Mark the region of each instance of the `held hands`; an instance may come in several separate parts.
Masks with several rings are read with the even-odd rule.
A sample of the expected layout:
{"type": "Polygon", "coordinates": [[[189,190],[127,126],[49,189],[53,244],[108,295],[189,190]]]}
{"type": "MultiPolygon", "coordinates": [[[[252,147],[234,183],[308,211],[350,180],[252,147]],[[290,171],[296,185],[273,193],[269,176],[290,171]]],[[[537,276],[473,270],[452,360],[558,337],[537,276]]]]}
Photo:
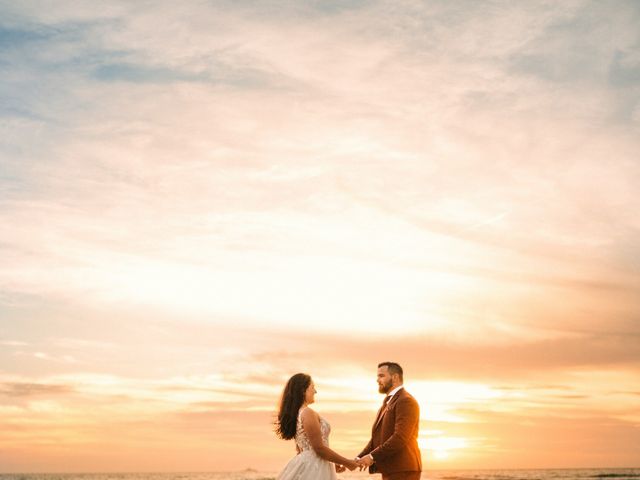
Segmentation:
{"type": "Polygon", "coordinates": [[[347,468],[350,472],[358,468],[358,464],[356,460],[348,460],[342,465],[336,465],[336,472],[339,473],[344,472],[347,468]],[[341,470],[338,469],[340,468],[341,470]]]}
{"type": "Polygon", "coordinates": [[[360,471],[374,463],[370,456],[368,455],[362,458],[357,457],[353,460],[347,460],[343,465],[335,464],[335,469],[337,473],[342,473],[346,470],[352,471],[359,467],[360,471]]]}
{"type": "Polygon", "coordinates": [[[374,462],[370,454],[365,456],[361,458],[357,457],[355,458],[357,465],[361,471],[365,468],[371,466],[374,462]]]}

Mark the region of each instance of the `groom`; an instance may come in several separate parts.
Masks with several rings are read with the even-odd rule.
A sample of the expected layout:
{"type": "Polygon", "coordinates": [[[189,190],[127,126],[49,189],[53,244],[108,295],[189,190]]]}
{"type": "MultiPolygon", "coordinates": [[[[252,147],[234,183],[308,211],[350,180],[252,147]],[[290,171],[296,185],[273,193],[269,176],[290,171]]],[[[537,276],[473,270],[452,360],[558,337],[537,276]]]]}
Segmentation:
{"type": "Polygon", "coordinates": [[[399,364],[391,362],[383,362],[378,365],[377,379],[379,387],[379,392],[387,394],[383,404],[378,413],[372,429],[372,436],[368,444],[358,456],[357,460],[361,467],[369,467],[369,473],[382,473],[382,480],[419,480],[421,473],[421,456],[417,441],[419,425],[419,406],[417,402],[403,387],[403,370],[399,364]]]}

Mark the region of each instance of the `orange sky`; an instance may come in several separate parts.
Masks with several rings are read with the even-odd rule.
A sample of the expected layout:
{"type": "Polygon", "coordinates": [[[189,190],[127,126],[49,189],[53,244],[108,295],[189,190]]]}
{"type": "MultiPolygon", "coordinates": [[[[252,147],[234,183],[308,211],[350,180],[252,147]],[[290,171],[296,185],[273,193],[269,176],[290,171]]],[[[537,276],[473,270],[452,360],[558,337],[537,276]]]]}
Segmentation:
{"type": "Polygon", "coordinates": [[[376,363],[390,359],[404,365],[407,387],[422,404],[421,442],[426,468],[640,467],[640,196],[639,6],[634,3],[578,2],[545,3],[373,2],[357,1],[304,3],[174,2],[45,3],[39,2],[0,3],[0,199],[0,472],[279,470],[293,453],[294,445],[277,439],[270,424],[286,378],[299,371],[313,375],[318,391],[316,409],[332,423],[332,447],[353,456],[363,447],[381,399],[375,381],[376,363]]]}

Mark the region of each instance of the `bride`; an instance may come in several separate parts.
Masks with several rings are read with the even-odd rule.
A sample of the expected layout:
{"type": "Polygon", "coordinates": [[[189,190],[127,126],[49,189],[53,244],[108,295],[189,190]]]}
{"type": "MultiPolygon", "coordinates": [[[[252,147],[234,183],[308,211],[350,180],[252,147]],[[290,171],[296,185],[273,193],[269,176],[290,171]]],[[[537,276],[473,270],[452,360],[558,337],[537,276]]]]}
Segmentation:
{"type": "Polygon", "coordinates": [[[292,376],[288,381],[283,391],[276,423],[276,434],[281,438],[287,440],[294,438],[298,454],[286,464],[282,472],[278,475],[277,480],[337,480],[336,472],[342,472],[347,468],[352,471],[358,466],[355,460],[346,458],[329,448],[329,442],[330,424],[307,405],[313,404],[316,392],[314,384],[310,376],[303,373],[299,373],[292,376]]]}

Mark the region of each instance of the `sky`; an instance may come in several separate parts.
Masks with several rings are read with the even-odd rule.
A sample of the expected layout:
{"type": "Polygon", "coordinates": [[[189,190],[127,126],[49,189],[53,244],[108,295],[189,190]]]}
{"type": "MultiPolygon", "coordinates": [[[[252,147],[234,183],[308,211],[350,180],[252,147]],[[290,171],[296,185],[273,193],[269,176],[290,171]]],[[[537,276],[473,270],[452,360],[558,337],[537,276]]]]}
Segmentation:
{"type": "Polygon", "coordinates": [[[392,360],[405,367],[405,386],[421,404],[420,443],[426,469],[483,468],[640,467],[640,3],[633,1],[274,1],[0,1],[0,472],[199,471],[254,469],[277,472],[294,453],[294,444],[276,438],[272,423],[284,382],[297,371],[311,374],[318,389],[314,408],[332,424],[331,446],[344,456],[355,456],[366,443],[381,398],[375,382],[377,362],[392,360]]]}

